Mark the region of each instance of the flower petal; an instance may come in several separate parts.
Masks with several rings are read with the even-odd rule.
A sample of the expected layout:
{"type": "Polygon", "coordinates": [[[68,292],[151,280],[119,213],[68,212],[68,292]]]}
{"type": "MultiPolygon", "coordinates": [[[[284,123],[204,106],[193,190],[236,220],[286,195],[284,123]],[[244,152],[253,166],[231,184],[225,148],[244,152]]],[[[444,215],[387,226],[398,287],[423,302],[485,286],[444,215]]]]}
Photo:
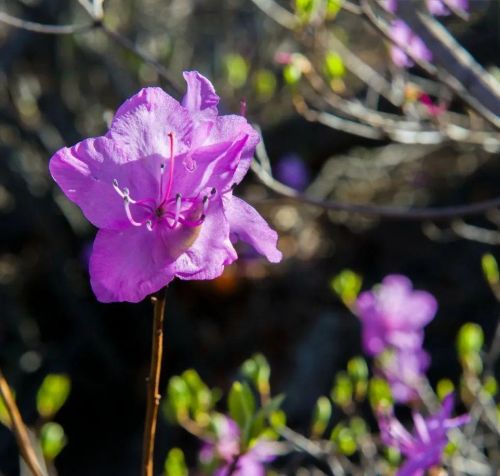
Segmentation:
{"type": "Polygon", "coordinates": [[[212,83],[205,77],[196,71],[187,71],[182,74],[187,84],[187,91],[182,101],[182,105],[191,112],[197,112],[209,109],[211,114],[217,115],[217,106],[219,102],[219,97],[216,93],[212,83]]]}
{"type": "Polygon", "coordinates": [[[99,228],[116,229],[123,229],[130,225],[125,213],[123,200],[113,187],[113,180],[117,180],[120,187],[127,187],[135,200],[156,196],[158,189],[157,181],[146,163],[151,164],[158,162],[157,167],[159,171],[159,161],[153,156],[144,161],[127,162],[122,161],[123,151],[116,147],[115,143],[105,137],[98,137],[85,140],[70,148],[62,148],[50,159],[49,168],[52,176],[68,198],[79,206],[88,220],[99,228]]]}
{"type": "Polygon", "coordinates": [[[275,263],[281,261],[282,257],[282,253],[276,248],[278,237],[277,233],[269,227],[267,223],[255,209],[239,198],[234,196],[226,197],[224,205],[225,213],[229,222],[231,234],[248,243],[271,262],[275,263]]]}
{"type": "Polygon", "coordinates": [[[229,238],[229,224],[224,213],[221,199],[217,197],[210,202],[204,223],[200,227],[200,234],[192,246],[175,261],[170,268],[175,275],[181,279],[186,280],[204,280],[213,279],[221,275],[225,266],[230,264],[237,259],[237,255],[229,238]]]}
{"type": "Polygon", "coordinates": [[[226,115],[217,117],[208,137],[205,144],[213,144],[223,142],[234,141],[243,135],[249,136],[241,155],[241,158],[233,178],[234,182],[239,183],[247,172],[252,161],[255,149],[260,140],[259,133],[248,123],[244,117],[236,115],[226,115]]]}
{"type": "Polygon", "coordinates": [[[149,231],[144,227],[130,227],[122,231],[106,230],[99,230],[94,243],[90,263],[90,274],[92,287],[99,301],[104,302],[139,302],[149,295],[159,290],[166,285],[173,279],[174,275],[168,273],[168,263],[172,262],[171,250],[166,247],[157,230],[149,231]]]}
{"type": "Polygon", "coordinates": [[[187,151],[191,145],[193,124],[189,111],[160,88],[150,87],[141,90],[125,102],[117,111],[112,122],[107,136],[116,142],[123,150],[127,151],[127,156],[123,158],[129,162],[147,156],[158,154],[166,158],[170,157],[168,133],[173,133],[176,155],[187,151]]]}

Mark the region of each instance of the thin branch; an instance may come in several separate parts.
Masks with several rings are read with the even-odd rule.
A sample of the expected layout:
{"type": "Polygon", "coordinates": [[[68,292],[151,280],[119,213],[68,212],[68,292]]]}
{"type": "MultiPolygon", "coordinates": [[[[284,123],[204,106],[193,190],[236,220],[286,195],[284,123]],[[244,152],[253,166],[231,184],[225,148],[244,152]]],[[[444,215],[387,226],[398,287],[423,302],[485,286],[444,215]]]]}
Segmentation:
{"type": "MultiPolygon", "coordinates": [[[[349,213],[388,219],[396,219],[413,221],[432,220],[446,220],[466,216],[482,214],[492,209],[500,207],[500,197],[470,204],[442,207],[417,208],[411,209],[399,207],[357,204],[328,200],[323,200],[306,196],[278,181],[260,165],[259,161],[253,161],[251,166],[252,170],[264,185],[281,196],[281,200],[295,202],[302,204],[315,206],[326,210],[339,211],[344,211],[349,213]]],[[[257,147],[256,153],[257,157],[265,151],[262,141],[257,147]]]]}
{"type": "Polygon", "coordinates": [[[175,93],[180,94],[181,88],[168,70],[164,66],[151,56],[136,46],[131,40],[117,32],[108,28],[106,25],[102,24],[100,28],[106,35],[124,48],[132,52],[133,53],[145,62],[153,66],[157,73],[166,80],[171,88],[175,93]]]}
{"type": "Polygon", "coordinates": [[[29,31],[43,34],[64,35],[68,35],[86,32],[99,27],[99,22],[95,21],[95,22],[79,25],[48,25],[16,18],[4,12],[0,12],[0,22],[13,27],[29,31]]]}
{"type": "Polygon", "coordinates": [[[165,309],[165,298],[166,290],[162,290],[152,297],[152,301],[154,305],[152,348],[150,370],[149,376],[147,382],[147,404],[145,424],[143,444],[143,453],[142,476],[153,476],[153,459],[158,410],[161,397],[159,390],[163,349],[163,328],[165,309]]]}
{"type": "Polygon", "coordinates": [[[31,442],[28,431],[23,421],[11,390],[2,372],[0,370],[0,394],[4,403],[11,421],[14,433],[16,437],[17,443],[21,454],[28,467],[34,476],[46,476],[39,463],[34,449],[31,442]]]}

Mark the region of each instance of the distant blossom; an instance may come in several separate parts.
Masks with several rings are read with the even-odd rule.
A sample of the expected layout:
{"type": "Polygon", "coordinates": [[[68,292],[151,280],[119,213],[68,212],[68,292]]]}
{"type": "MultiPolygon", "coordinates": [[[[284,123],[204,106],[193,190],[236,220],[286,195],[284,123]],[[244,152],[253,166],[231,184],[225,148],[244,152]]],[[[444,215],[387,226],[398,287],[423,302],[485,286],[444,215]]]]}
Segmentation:
{"type": "Polygon", "coordinates": [[[200,459],[205,462],[208,462],[215,458],[221,459],[225,464],[214,473],[214,476],[227,476],[231,473],[234,476],[266,476],[265,464],[273,461],[276,457],[273,443],[265,440],[259,441],[255,444],[245,453],[240,456],[240,431],[236,423],[229,418],[225,417],[219,426],[219,432],[216,443],[205,443],[200,453],[200,459]]]}
{"type": "Polygon", "coordinates": [[[419,60],[430,61],[432,58],[432,54],[420,37],[414,33],[404,21],[397,19],[392,22],[390,30],[391,37],[395,44],[391,48],[391,56],[393,61],[397,66],[404,67],[409,67],[413,66],[415,60],[419,60]]]}
{"type": "Polygon", "coordinates": [[[445,398],[439,411],[427,418],[418,413],[413,413],[414,429],[412,433],[405,429],[401,423],[392,415],[379,415],[378,419],[382,441],[387,445],[397,449],[406,457],[405,461],[395,476],[422,476],[425,470],[441,463],[443,451],[448,441],[447,431],[467,423],[470,419],[469,414],[454,418],[450,418],[454,405],[454,399],[452,393],[445,398]]]}
{"type": "Polygon", "coordinates": [[[404,350],[390,351],[385,354],[382,354],[379,362],[383,374],[390,386],[392,395],[395,401],[399,403],[407,403],[419,398],[418,388],[430,364],[430,357],[423,349],[409,350],[404,350]]]}
{"type": "Polygon", "coordinates": [[[432,15],[439,16],[445,16],[451,14],[450,9],[462,14],[468,13],[469,7],[469,0],[426,0],[427,8],[432,15]]]}
{"type": "Polygon", "coordinates": [[[423,329],[434,317],[437,310],[437,303],[435,299],[429,292],[413,290],[411,281],[407,277],[400,275],[388,275],[381,284],[370,291],[361,292],[356,301],[355,308],[362,325],[362,340],[364,352],[372,356],[379,354],[388,348],[392,348],[407,351],[415,351],[421,348],[424,336],[423,329]]]}
{"type": "Polygon", "coordinates": [[[117,111],[108,132],[103,136],[84,140],[72,147],[60,149],[50,160],[50,172],[67,197],[79,206],[88,220],[99,229],[90,259],[91,286],[101,302],[122,301],[137,302],[162,288],[176,277],[184,280],[216,278],[222,274],[224,267],[238,258],[232,243],[239,239],[247,242],[272,262],[279,262],[282,254],[276,249],[277,235],[251,206],[233,195],[233,189],[247,173],[259,136],[243,117],[236,115],[219,116],[217,108],[219,99],[210,81],[197,72],[184,72],[188,92],[180,103],[159,88],[145,88],[125,102],[117,111]]]}
{"type": "Polygon", "coordinates": [[[278,180],[292,188],[301,191],[308,185],[310,177],[309,170],[301,157],[296,154],[292,153],[284,156],[280,159],[278,161],[275,168],[275,175],[278,180]]]}

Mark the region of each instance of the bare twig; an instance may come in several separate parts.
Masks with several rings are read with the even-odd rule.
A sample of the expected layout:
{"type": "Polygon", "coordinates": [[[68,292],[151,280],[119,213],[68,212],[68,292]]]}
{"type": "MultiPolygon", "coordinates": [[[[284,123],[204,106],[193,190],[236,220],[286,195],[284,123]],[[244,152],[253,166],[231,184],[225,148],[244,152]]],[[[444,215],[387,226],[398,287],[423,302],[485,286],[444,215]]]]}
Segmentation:
{"type": "MultiPolygon", "coordinates": [[[[290,201],[322,208],[326,210],[341,211],[382,218],[419,221],[426,220],[446,220],[466,216],[482,214],[492,209],[500,207],[500,197],[470,204],[442,207],[417,208],[413,209],[398,207],[356,204],[329,200],[325,200],[309,197],[289,187],[275,179],[270,172],[266,170],[260,165],[260,160],[255,160],[252,164],[251,168],[261,182],[271,190],[280,195],[282,200],[290,201]]],[[[262,141],[257,147],[256,154],[258,159],[260,154],[266,154],[262,141]]]]}
{"type": "Polygon", "coordinates": [[[2,372],[0,370],[0,394],[4,403],[11,421],[13,429],[21,455],[34,476],[46,476],[40,465],[29,436],[28,431],[23,421],[11,390],[2,372]]]}
{"type": "Polygon", "coordinates": [[[159,393],[159,388],[163,347],[163,328],[165,308],[165,296],[166,290],[161,290],[152,299],[154,306],[153,331],[152,340],[152,349],[150,371],[147,383],[147,405],[143,445],[143,453],[142,476],[153,476],[153,464],[154,446],[156,430],[158,410],[161,396],[159,393]]]}
{"type": "Polygon", "coordinates": [[[0,12],[0,22],[13,27],[29,31],[43,34],[64,35],[70,35],[89,31],[99,26],[99,22],[95,22],[79,25],[48,25],[16,18],[4,12],[0,12]]]}

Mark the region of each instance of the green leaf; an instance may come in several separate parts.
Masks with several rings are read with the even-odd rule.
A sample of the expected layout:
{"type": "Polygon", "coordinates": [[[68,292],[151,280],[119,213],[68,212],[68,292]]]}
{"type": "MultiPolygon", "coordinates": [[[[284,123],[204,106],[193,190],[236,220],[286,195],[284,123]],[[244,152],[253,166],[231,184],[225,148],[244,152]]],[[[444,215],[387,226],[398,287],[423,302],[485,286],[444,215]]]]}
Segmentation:
{"type": "Polygon", "coordinates": [[[46,459],[50,461],[54,460],[60,453],[67,443],[67,439],[63,427],[57,423],[53,422],[48,422],[43,425],[40,431],[40,442],[43,454],[46,459]]]}
{"type": "MultiPolygon", "coordinates": [[[[8,428],[11,428],[12,423],[7,408],[5,404],[5,402],[1,396],[0,397],[0,423],[1,423],[8,428]]],[[[11,389],[11,392],[15,399],[15,393],[13,389],[11,389]]]]}
{"type": "Polygon", "coordinates": [[[277,82],[275,75],[270,70],[262,69],[257,71],[254,78],[254,82],[257,95],[258,99],[262,101],[266,101],[272,98],[276,90],[277,82]]]}
{"type": "Polygon", "coordinates": [[[201,418],[202,420],[206,420],[207,414],[212,408],[215,403],[213,400],[212,393],[208,386],[204,383],[198,373],[193,369],[188,369],[181,375],[186,384],[191,394],[190,403],[190,408],[194,418],[197,422],[201,418]]]}
{"type": "Polygon", "coordinates": [[[376,410],[388,408],[392,407],[393,401],[391,390],[388,382],[383,379],[379,377],[375,377],[370,380],[369,387],[369,398],[371,406],[376,410]]]}
{"type": "Polygon", "coordinates": [[[250,380],[255,387],[262,396],[268,397],[270,393],[270,385],[269,381],[271,372],[269,364],[266,358],[261,354],[257,354],[244,362],[241,368],[242,374],[249,380],[250,380]]]}
{"type": "Polygon", "coordinates": [[[331,286],[333,290],[347,307],[351,307],[357,298],[362,285],[362,280],[361,276],[349,269],[345,269],[331,280],[331,286]]]}
{"type": "Polygon", "coordinates": [[[343,0],[327,0],[326,12],[327,16],[328,19],[332,19],[335,18],[341,9],[342,8],[343,0]]]}
{"type": "Polygon", "coordinates": [[[255,400],[251,390],[248,385],[237,381],[233,385],[229,393],[228,401],[229,413],[231,417],[238,425],[241,431],[242,437],[242,446],[245,447],[249,440],[250,436],[252,422],[255,410],[255,400]]]}
{"type": "Polygon", "coordinates": [[[365,421],[360,417],[352,417],[349,422],[350,428],[353,434],[357,439],[362,437],[366,435],[368,432],[368,427],[365,421]]]}
{"type": "Polygon", "coordinates": [[[165,476],[188,476],[189,472],[185,461],[185,457],[183,451],[179,448],[172,448],[169,452],[165,461],[164,468],[164,472],[165,476]]]}
{"type": "Polygon", "coordinates": [[[189,410],[192,400],[191,392],[187,384],[183,378],[179,376],[173,376],[169,381],[167,389],[167,398],[164,405],[164,412],[168,419],[174,422],[179,422],[189,416],[189,410]]]}
{"type": "Polygon", "coordinates": [[[445,378],[438,381],[437,385],[436,390],[438,397],[441,401],[448,395],[453,392],[455,388],[453,382],[449,379],[445,378]]]}
{"type": "Polygon", "coordinates": [[[238,89],[245,85],[247,80],[248,76],[249,67],[246,61],[241,55],[237,54],[229,54],[225,56],[224,61],[226,73],[227,80],[233,89],[238,89]]]}
{"type": "Polygon", "coordinates": [[[497,394],[498,390],[498,384],[496,378],[491,375],[485,378],[483,385],[483,389],[486,393],[492,397],[493,397],[497,394]]]}
{"type": "Polygon", "coordinates": [[[342,423],[338,423],[332,431],[330,438],[331,441],[334,442],[340,452],[346,456],[350,456],[356,452],[357,448],[357,443],[354,435],[351,430],[342,423]]]}
{"type": "Polygon", "coordinates": [[[315,407],[312,421],[312,425],[311,432],[312,436],[318,438],[322,437],[330,421],[332,413],[332,405],[329,399],[324,396],[318,397],[315,407]]]}
{"type": "Polygon", "coordinates": [[[48,419],[52,418],[57,413],[67,400],[71,389],[71,382],[68,376],[64,374],[49,374],[44,379],[37,393],[36,402],[38,412],[43,418],[48,419]]]}
{"type": "Polygon", "coordinates": [[[351,380],[348,375],[344,372],[337,373],[335,383],[331,391],[331,395],[332,401],[341,407],[346,407],[352,404],[353,386],[351,380]]]}
{"type": "Polygon", "coordinates": [[[296,65],[291,63],[284,66],[283,75],[285,81],[288,86],[293,86],[297,85],[301,78],[302,74],[301,69],[296,65]]]}
{"type": "Polygon", "coordinates": [[[338,54],[333,52],[329,52],[325,57],[324,63],[324,67],[326,75],[331,78],[335,78],[336,79],[344,77],[346,72],[344,64],[342,57],[338,54]]]}
{"type": "Polygon", "coordinates": [[[486,279],[490,286],[494,286],[498,284],[500,280],[499,270],[497,262],[495,258],[492,254],[484,254],[481,261],[483,273],[486,279]]]}
{"type": "Polygon", "coordinates": [[[315,0],[295,0],[295,13],[301,20],[306,21],[310,18],[314,10],[316,4],[315,0]]]}
{"type": "Polygon", "coordinates": [[[478,324],[472,323],[465,323],[460,329],[457,338],[457,348],[459,356],[463,357],[467,354],[480,352],[484,343],[484,334],[482,328],[478,324]]]}
{"type": "Polygon", "coordinates": [[[286,426],[287,418],[285,412],[282,410],[278,410],[274,411],[270,414],[269,419],[271,425],[274,429],[279,430],[285,426],[286,426]]]}

